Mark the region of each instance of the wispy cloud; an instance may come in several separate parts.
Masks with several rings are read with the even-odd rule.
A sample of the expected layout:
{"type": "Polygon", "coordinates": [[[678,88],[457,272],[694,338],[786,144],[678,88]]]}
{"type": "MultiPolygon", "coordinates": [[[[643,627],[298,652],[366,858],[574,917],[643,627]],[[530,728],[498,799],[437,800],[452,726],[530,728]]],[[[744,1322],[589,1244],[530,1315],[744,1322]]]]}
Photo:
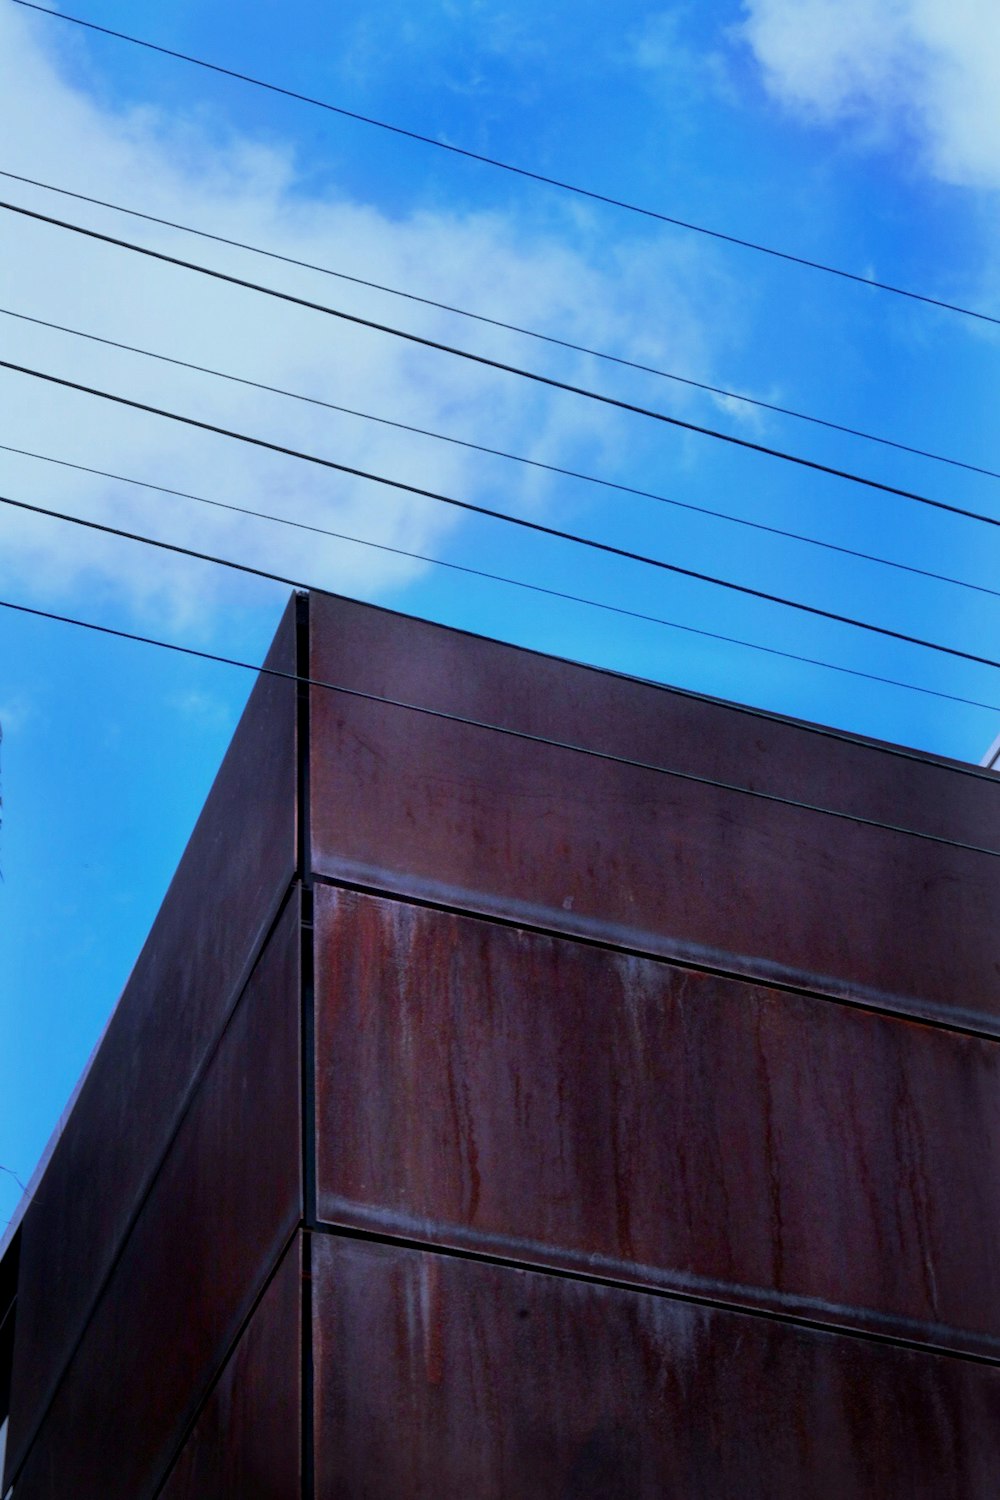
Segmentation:
{"type": "Polygon", "coordinates": [[[729,62],[724,48],[695,45],[690,38],[692,14],[690,5],[685,4],[647,12],[625,38],[625,59],[633,67],[655,79],[663,101],[669,100],[675,110],[687,108],[692,100],[706,94],[733,103],[736,95],[729,73],[729,62]]]}
{"type": "Polygon", "coordinates": [[[38,715],[38,706],[25,694],[18,695],[0,700],[0,738],[16,734],[23,730],[38,715]]]}
{"type": "MultiPolygon", "coordinates": [[[[202,118],[175,118],[150,110],[116,111],[71,82],[30,22],[8,6],[0,10],[0,46],[6,70],[0,117],[11,169],[312,261],[703,377],[712,365],[713,323],[725,285],[710,256],[659,237],[624,242],[614,250],[585,218],[567,216],[567,239],[487,213],[418,212],[394,221],[368,205],[337,196],[308,197],[297,177],[294,150],[221,132],[202,118]]],[[[628,447],[617,422],[580,402],[371,333],[23,220],[8,224],[8,304],[25,312],[345,405],[572,466],[607,464],[628,447]]],[[[4,374],[0,441],[419,551],[434,550],[459,523],[449,510],[31,381],[4,374]]],[[[551,489],[529,470],[241,387],[228,385],[1,318],[5,357],[447,493],[519,508],[546,505],[551,489]]],[[[332,588],[382,595],[414,578],[419,564],[0,454],[6,491],[261,565],[332,588]]],[[[25,516],[0,514],[0,582],[47,601],[78,588],[127,600],[140,614],[207,620],[235,586],[226,574],[25,516]]],[[[324,278],[6,183],[4,194],[34,207],[483,352],[574,378],[594,378],[593,362],[324,278]]],[[[664,385],[656,394],[665,405],[690,399],[664,385]]]]}

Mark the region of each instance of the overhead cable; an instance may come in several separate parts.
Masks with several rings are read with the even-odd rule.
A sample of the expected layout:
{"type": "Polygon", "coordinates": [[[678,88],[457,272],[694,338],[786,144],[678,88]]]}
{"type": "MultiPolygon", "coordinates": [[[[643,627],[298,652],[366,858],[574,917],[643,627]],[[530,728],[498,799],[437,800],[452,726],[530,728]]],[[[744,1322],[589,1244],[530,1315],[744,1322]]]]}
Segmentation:
{"type": "Polygon", "coordinates": [[[0,306],[0,314],[119,350],[268,393],[486,454],[627,494],[655,501],[679,509],[894,569],[902,572],[1000,598],[1000,590],[959,578],[716,509],[652,492],[441,433],[237,375],[12,310],[0,306]]]}
{"type": "MultiPolygon", "coordinates": [[[[989,667],[1000,667],[1000,661],[800,601],[591,538],[414,485],[236,431],[5,360],[0,360],[0,367],[202,430],[368,481],[374,482],[553,538],[750,597],[953,657],[989,667]]],[[[27,509],[41,509],[22,502],[9,502],[27,509]]]]}
{"type": "Polygon", "coordinates": [[[0,200],[1,209],[166,263],[205,275],[214,279],[424,347],[530,381],[544,387],[576,395],[628,413],[723,442],[734,447],[778,459],[806,469],[1000,527],[1000,518],[991,517],[847,470],[684,419],[603,393],[414,333],[211,268],[15,204],[0,200]]]}
{"type": "MultiPolygon", "coordinates": [[[[1000,706],[771,646],[699,627],[479,568],[270,513],[184,491],[1,443],[0,450],[234,513],[342,541],[564,601],[609,612],[619,616],[768,654],[801,664],[813,666],[1000,714],[1000,706]]],[[[811,731],[855,742],[854,737],[835,731],[809,725],[811,731]]],[[[762,710],[745,707],[741,711],[767,718],[777,717],[762,710]]],[[[673,688],[690,696],[705,697],[690,690],[673,688]]]]}
{"type": "Polygon", "coordinates": [[[73,617],[0,599],[0,607],[131,641],[176,651],[182,654],[336,693],[354,699],[489,733],[547,748],[554,749],[731,793],[761,801],[963,851],[1000,858],[998,850],[816,804],[599,749],[572,741],[567,741],[340,684],[245,661],[172,642],[90,622],[73,617]]]}
{"type": "Polygon", "coordinates": [[[542,173],[327,101],[151,41],[37,4],[34,0],[13,0],[17,4],[50,17],[56,18],[259,88],[287,98],[502,171],[527,180],[722,242],[839,278],[871,289],[887,292],[920,303],[993,324],[1000,324],[998,317],[919,292],[672,215],[542,173]]]}
{"type": "Polygon", "coordinates": [[[705,393],[856,438],[993,479],[1000,479],[1000,471],[959,459],[763,399],[755,397],[513,323],[328,267],[141,211],[0,168],[3,177],[191,235],[370,289],[632,370],[662,378],[705,393]]]}

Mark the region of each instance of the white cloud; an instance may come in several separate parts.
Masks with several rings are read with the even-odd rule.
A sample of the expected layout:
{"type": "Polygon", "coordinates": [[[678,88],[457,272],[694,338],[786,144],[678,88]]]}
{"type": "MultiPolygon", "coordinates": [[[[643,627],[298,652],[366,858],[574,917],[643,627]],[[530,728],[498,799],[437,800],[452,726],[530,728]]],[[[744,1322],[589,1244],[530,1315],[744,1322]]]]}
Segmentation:
{"type": "MultiPolygon", "coordinates": [[[[423,212],[392,220],[366,204],[302,194],[292,151],[211,131],[204,120],[167,118],[151,110],[114,112],[71,84],[41,43],[42,32],[8,5],[0,10],[0,132],[9,145],[4,164],[21,173],[511,321],[704,377],[711,359],[705,333],[726,291],[709,255],[656,237],[610,251],[596,232],[565,244],[496,215],[423,212]]],[[[622,427],[587,403],[547,393],[532,385],[7,214],[5,306],[344,405],[576,468],[597,465],[628,446],[622,427]]],[[[0,371],[0,441],[417,551],[432,552],[461,520],[454,510],[0,371]]],[[[456,496],[517,508],[544,506],[551,488],[535,471],[88,343],[0,317],[5,358],[456,496]]],[[[370,595],[404,584],[422,564],[0,453],[0,490],[233,557],[324,586],[370,595]]],[[[5,509],[0,515],[0,585],[48,602],[74,589],[126,599],[141,613],[197,623],[237,589],[231,575],[5,509]]],[[[595,378],[592,361],[332,280],[0,179],[3,195],[20,203],[335,305],[570,379],[595,378]]],[[[691,399],[664,386],[655,396],[667,406],[691,399]]]]}
{"type": "Polygon", "coordinates": [[[792,109],[821,122],[850,120],[885,139],[903,140],[915,145],[923,165],[938,179],[949,184],[991,189],[1000,188],[1000,32],[994,0],[809,0],[744,0],[745,19],[741,32],[755,53],[770,91],[792,109]]]}

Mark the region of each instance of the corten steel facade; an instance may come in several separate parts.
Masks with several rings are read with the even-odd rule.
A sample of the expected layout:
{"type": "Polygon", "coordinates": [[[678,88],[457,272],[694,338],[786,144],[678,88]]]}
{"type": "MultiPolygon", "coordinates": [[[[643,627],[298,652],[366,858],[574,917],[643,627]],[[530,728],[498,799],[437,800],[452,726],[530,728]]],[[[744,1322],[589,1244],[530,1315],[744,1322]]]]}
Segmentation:
{"type": "Polygon", "coordinates": [[[165,902],[20,1229],[6,1478],[18,1500],[294,1500],[588,1500],[990,1497],[1000,1494],[1000,860],[958,844],[1000,847],[1000,787],[993,776],[522,651],[331,597],[292,600],[268,661],[276,670],[440,710],[436,718],[276,676],[261,677],[165,902]],[[504,724],[536,739],[500,735],[446,716],[504,724]]]}

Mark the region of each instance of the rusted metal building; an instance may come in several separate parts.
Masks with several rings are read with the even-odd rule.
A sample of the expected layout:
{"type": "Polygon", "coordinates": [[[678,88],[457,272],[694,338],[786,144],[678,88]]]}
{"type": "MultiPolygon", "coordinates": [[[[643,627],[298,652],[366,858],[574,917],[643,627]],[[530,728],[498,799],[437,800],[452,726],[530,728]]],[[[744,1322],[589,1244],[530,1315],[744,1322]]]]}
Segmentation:
{"type": "Polygon", "coordinates": [[[3,1263],[0,1362],[11,1368],[5,1478],[17,1500],[299,1500],[587,1500],[990,1497],[1000,1492],[1000,859],[1000,788],[993,773],[578,666],[329,596],[292,600],[253,695],[167,897],[3,1263]]]}

